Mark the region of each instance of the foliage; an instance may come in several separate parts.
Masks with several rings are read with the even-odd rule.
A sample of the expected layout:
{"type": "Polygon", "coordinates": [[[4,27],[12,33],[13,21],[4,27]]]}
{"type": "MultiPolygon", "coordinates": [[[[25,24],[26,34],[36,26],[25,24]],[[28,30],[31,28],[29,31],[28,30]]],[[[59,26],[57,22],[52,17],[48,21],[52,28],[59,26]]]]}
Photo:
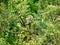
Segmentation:
{"type": "Polygon", "coordinates": [[[60,0],[0,0],[0,45],[60,45],[60,0]]]}

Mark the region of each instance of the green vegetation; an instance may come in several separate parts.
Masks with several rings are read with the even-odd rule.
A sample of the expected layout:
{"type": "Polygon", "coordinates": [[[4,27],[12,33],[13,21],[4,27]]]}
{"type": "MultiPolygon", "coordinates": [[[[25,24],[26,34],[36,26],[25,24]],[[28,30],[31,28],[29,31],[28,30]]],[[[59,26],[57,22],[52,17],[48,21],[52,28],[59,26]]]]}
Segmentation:
{"type": "Polygon", "coordinates": [[[60,45],[60,0],[0,0],[0,45],[60,45]]]}

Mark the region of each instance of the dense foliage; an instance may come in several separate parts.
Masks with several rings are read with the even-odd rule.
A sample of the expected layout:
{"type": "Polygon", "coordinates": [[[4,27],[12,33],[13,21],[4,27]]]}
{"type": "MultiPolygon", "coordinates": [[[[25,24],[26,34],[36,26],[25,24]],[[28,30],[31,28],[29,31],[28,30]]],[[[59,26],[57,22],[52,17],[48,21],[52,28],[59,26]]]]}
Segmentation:
{"type": "Polygon", "coordinates": [[[60,0],[0,0],[0,45],[60,45],[60,0]]]}

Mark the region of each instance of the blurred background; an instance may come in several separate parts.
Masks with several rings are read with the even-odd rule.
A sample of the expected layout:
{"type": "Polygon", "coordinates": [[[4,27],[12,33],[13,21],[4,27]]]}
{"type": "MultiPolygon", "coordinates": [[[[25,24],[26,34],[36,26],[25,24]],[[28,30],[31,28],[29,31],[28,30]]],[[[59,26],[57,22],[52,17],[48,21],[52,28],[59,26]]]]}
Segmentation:
{"type": "Polygon", "coordinates": [[[0,0],[0,45],[60,45],[60,0],[0,0]]]}

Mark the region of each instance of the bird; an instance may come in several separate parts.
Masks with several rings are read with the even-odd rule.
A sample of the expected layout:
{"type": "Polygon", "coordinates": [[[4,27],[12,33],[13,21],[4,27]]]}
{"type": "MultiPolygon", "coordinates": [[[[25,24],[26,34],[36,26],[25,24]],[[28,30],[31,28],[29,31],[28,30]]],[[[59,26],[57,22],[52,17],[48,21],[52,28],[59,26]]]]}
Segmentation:
{"type": "Polygon", "coordinates": [[[32,21],[33,17],[34,16],[30,15],[26,18],[27,23],[26,21],[26,24],[30,24],[32,21]]]}

